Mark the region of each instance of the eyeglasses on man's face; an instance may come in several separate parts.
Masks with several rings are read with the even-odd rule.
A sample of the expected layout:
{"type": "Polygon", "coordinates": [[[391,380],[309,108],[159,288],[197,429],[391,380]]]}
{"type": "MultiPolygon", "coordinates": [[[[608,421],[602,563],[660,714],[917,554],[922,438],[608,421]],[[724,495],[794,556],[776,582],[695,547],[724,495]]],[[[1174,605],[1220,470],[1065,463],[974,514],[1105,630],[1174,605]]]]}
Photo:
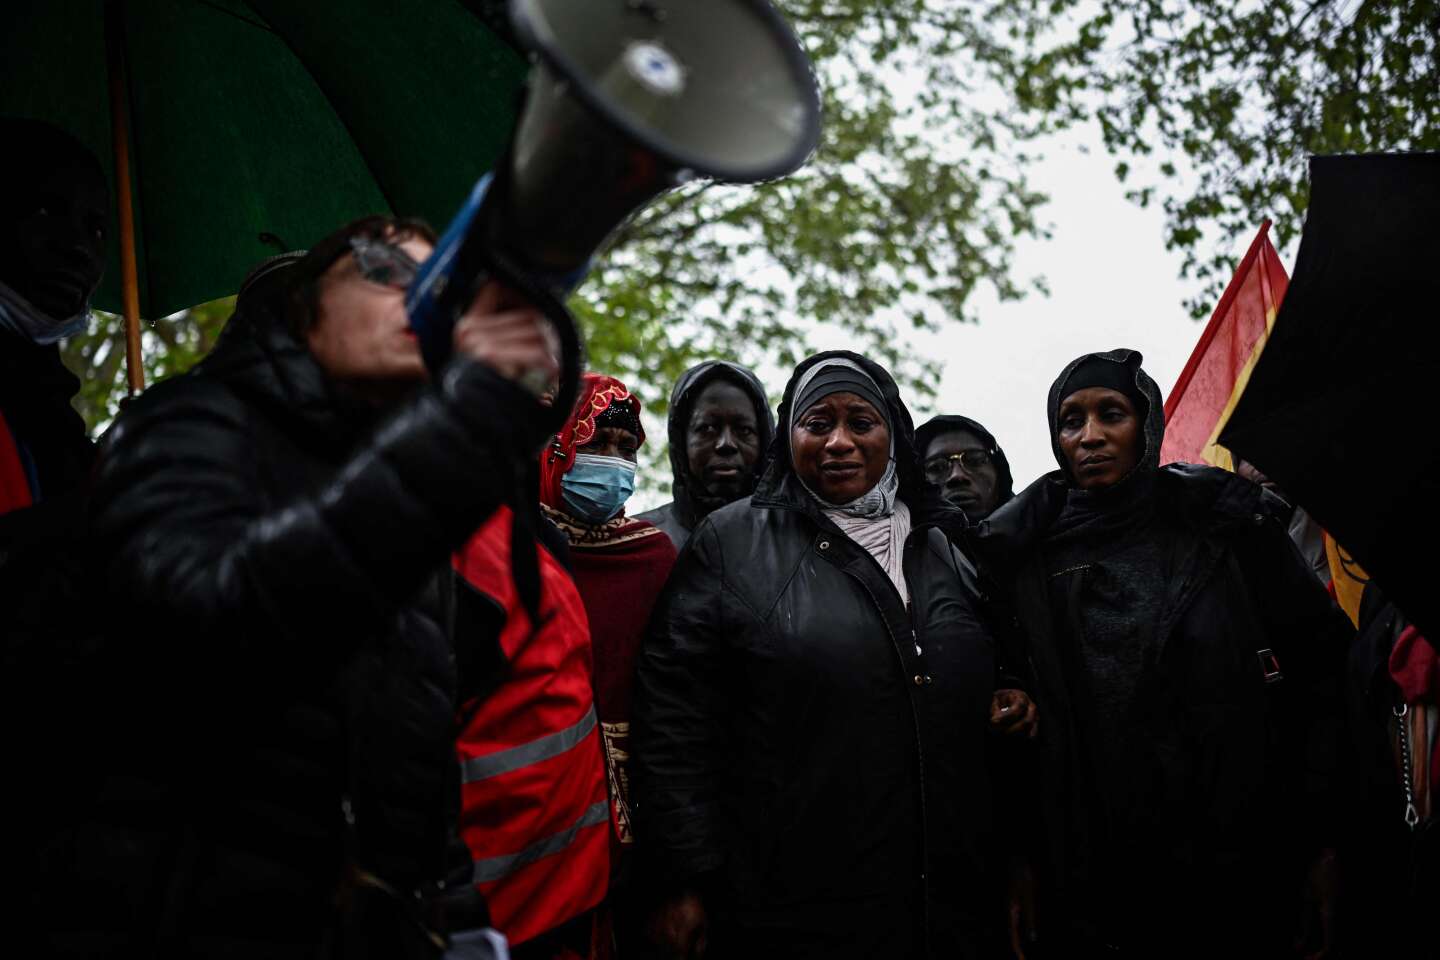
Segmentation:
{"type": "Polygon", "coordinates": [[[971,449],[949,454],[930,457],[923,462],[923,472],[927,481],[938,484],[947,480],[952,472],[954,465],[958,464],[965,471],[971,474],[990,465],[993,461],[990,452],[982,449],[971,449]]]}
{"type": "Polygon", "coordinates": [[[392,243],[356,234],[348,240],[361,276],[368,281],[381,285],[403,290],[408,288],[417,274],[420,264],[403,249],[392,243]]]}

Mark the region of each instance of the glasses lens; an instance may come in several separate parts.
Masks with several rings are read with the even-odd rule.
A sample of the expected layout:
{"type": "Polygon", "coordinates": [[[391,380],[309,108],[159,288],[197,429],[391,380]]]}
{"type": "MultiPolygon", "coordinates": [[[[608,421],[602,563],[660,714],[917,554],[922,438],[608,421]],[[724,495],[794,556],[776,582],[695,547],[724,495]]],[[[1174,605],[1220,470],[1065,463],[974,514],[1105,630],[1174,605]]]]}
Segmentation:
{"type": "Polygon", "coordinates": [[[989,465],[991,461],[990,455],[987,451],[979,450],[964,451],[961,455],[961,464],[968,470],[973,470],[982,468],[989,465]]]}
{"type": "Polygon", "coordinates": [[[366,280],[382,285],[403,289],[409,287],[418,270],[418,263],[403,250],[389,243],[374,240],[361,236],[351,238],[350,242],[359,271],[366,280]]]}
{"type": "Polygon", "coordinates": [[[941,483],[948,477],[950,466],[948,457],[941,456],[928,459],[923,463],[923,470],[927,481],[934,483],[941,483]]]}

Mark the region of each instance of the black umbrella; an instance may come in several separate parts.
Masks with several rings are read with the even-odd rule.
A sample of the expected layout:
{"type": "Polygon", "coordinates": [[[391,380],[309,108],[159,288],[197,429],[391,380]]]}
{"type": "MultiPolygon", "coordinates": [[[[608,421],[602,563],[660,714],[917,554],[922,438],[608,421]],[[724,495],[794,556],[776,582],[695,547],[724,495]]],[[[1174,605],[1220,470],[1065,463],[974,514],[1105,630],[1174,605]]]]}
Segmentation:
{"type": "Polygon", "coordinates": [[[1357,560],[1406,614],[1431,636],[1440,636],[1440,598],[1433,559],[1440,541],[1440,334],[1440,153],[1317,157],[1311,160],[1311,199],[1295,270],[1270,338],[1219,441],[1236,455],[1255,464],[1299,502],[1357,560]]]}

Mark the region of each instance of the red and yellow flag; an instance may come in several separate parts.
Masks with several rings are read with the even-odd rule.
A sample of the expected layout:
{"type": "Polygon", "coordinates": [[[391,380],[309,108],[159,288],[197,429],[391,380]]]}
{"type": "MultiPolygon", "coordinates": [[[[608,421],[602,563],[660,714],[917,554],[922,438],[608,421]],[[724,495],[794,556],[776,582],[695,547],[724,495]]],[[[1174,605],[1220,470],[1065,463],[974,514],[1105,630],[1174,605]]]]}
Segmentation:
{"type": "Polygon", "coordinates": [[[1288,284],[1288,277],[1268,236],[1270,221],[1266,219],[1234,275],[1165,404],[1165,435],[1161,453],[1161,463],[1180,461],[1210,464],[1234,470],[1231,453],[1216,443],[1261,354],[1288,284]]]}
{"type": "MultiPolygon", "coordinates": [[[[1230,451],[1215,442],[1236,405],[1263,350],[1289,280],[1268,237],[1269,221],[1265,220],[1225,292],[1165,404],[1166,426],[1161,461],[1207,463],[1233,471],[1235,466],[1230,451]]],[[[1342,609],[1356,622],[1367,575],[1339,544],[1325,532],[1324,545],[1331,576],[1329,588],[1342,609]]]]}

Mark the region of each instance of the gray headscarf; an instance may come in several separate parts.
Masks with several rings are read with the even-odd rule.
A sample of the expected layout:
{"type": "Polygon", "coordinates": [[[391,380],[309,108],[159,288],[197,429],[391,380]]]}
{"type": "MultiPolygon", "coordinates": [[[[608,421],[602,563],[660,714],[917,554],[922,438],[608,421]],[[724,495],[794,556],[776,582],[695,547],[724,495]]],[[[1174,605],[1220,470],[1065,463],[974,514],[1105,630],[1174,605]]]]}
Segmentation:
{"type": "Polygon", "coordinates": [[[834,358],[818,363],[805,372],[794,391],[796,416],[822,397],[839,392],[854,392],[870,401],[885,422],[890,436],[889,462],[880,480],[867,492],[843,505],[828,502],[797,477],[806,490],[819,504],[823,513],[837,525],[845,535],[868,552],[886,572],[904,600],[908,605],[908,591],[903,572],[903,547],[911,528],[909,508],[897,499],[899,482],[894,454],[895,449],[894,428],[887,405],[880,399],[883,395],[877,384],[858,364],[843,358],[834,358]],[[815,391],[809,389],[819,373],[839,367],[847,375],[815,391]]]}

